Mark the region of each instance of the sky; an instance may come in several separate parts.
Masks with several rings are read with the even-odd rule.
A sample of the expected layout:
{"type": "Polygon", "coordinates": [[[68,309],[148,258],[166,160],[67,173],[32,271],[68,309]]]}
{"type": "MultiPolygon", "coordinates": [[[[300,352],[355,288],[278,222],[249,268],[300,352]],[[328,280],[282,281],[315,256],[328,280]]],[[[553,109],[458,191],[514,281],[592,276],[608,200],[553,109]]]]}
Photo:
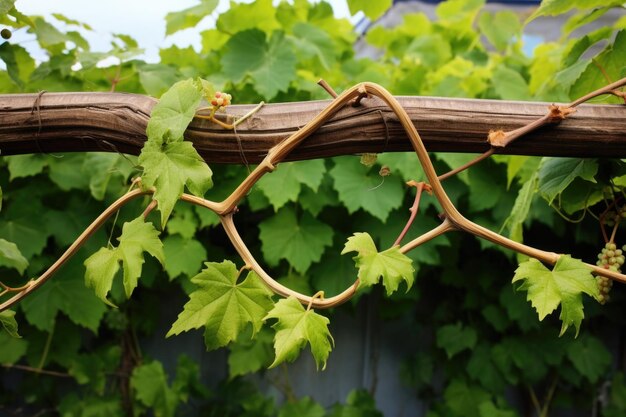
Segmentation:
{"type": "MultiPolygon", "coordinates": [[[[175,44],[182,46],[191,45],[199,49],[200,43],[199,32],[214,26],[214,20],[211,16],[206,18],[194,29],[185,30],[165,38],[165,15],[169,12],[182,10],[198,4],[199,0],[116,0],[96,1],[74,0],[16,0],[16,8],[27,15],[41,15],[47,18],[53,13],[60,13],[69,18],[89,24],[93,29],[95,33],[87,33],[86,37],[94,51],[102,51],[109,50],[110,42],[112,33],[129,35],[136,39],[141,47],[145,49],[145,59],[150,62],[158,62],[158,49],[175,44]]],[[[346,0],[328,0],[338,17],[350,17],[346,0]]],[[[229,0],[219,0],[218,11],[225,11],[229,5],[229,0]]],[[[19,37],[32,35],[16,33],[15,42],[21,43],[19,37]]],[[[36,56],[41,52],[31,51],[37,60],[43,58],[36,56]]],[[[28,48],[28,39],[22,39],[24,46],[28,48]]],[[[251,2],[251,0],[238,0],[238,2],[251,2]]]]}

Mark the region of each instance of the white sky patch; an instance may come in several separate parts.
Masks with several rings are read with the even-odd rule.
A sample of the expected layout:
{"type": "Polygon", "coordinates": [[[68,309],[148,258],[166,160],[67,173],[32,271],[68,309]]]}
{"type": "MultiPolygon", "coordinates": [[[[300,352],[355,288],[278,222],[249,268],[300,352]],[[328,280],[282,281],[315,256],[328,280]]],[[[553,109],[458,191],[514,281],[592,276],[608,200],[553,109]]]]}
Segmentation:
{"type": "MultiPolygon", "coordinates": [[[[56,1],[46,0],[17,0],[16,8],[27,15],[40,15],[59,27],[64,27],[52,17],[52,13],[60,13],[69,18],[88,24],[93,28],[93,32],[82,32],[89,43],[92,51],[101,52],[110,50],[111,34],[123,34],[132,36],[145,51],[145,55],[138,57],[150,62],[159,62],[159,49],[175,44],[182,47],[191,45],[197,50],[201,48],[200,31],[215,27],[215,16],[229,8],[230,0],[220,0],[216,12],[199,23],[196,27],[178,32],[170,36],[165,37],[165,17],[168,12],[178,11],[198,4],[198,0],[178,0],[174,2],[170,0],[109,0],[105,1],[63,0],[56,1]]],[[[47,59],[45,53],[34,46],[34,35],[18,30],[12,41],[26,47],[38,61],[47,59]]],[[[329,0],[336,16],[350,18],[346,0],[329,0]]],[[[253,0],[239,0],[238,3],[249,3],[253,0]]]]}

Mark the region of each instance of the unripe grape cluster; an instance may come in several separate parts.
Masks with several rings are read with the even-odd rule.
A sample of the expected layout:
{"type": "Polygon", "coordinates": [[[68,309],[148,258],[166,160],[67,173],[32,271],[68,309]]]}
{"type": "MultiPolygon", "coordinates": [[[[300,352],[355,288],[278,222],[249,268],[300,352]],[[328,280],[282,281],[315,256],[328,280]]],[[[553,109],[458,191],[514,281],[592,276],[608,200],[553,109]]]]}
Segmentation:
{"type": "MultiPolygon", "coordinates": [[[[615,243],[609,241],[598,255],[597,265],[605,269],[615,272],[621,273],[621,267],[625,261],[624,251],[626,251],[626,244],[622,249],[618,249],[615,243]]],[[[601,304],[605,304],[609,299],[609,293],[612,286],[612,280],[605,277],[598,276],[596,279],[600,292],[598,300],[601,304]]]]}
{"type": "Polygon", "coordinates": [[[217,91],[214,95],[210,102],[211,104],[214,108],[216,110],[220,108],[225,107],[231,104],[232,96],[229,94],[217,91]]]}
{"type": "Polygon", "coordinates": [[[604,216],[604,224],[609,227],[613,227],[615,224],[623,219],[626,219],[626,206],[622,206],[617,208],[617,210],[612,210],[607,212],[604,216]]]}

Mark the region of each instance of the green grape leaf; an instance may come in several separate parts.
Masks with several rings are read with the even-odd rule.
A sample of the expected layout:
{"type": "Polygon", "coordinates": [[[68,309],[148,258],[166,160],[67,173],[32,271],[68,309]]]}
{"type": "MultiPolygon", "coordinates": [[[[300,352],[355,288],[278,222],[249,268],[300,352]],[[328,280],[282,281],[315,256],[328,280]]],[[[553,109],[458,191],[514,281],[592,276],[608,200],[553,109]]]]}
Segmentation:
{"type": "Polygon", "coordinates": [[[392,5],[392,0],[368,1],[370,0],[349,0],[347,1],[350,13],[354,16],[358,11],[362,11],[369,19],[373,21],[377,19],[383,15],[392,5]]]}
{"type": "Polygon", "coordinates": [[[42,172],[47,165],[47,160],[46,156],[39,154],[28,154],[24,155],[20,155],[8,156],[4,158],[7,163],[10,175],[10,179],[11,181],[17,178],[27,177],[36,175],[42,172]]]}
{"type": "Polygon", "coordinates": [[[155,141],[160,145],[164,139],[168,142],[175,141],[182,141],[184,133],[195,114],[197,108],[202,98],[202,83],[196,80],[188,79],[174,84],[167,92],[163,94],[159,101],[152,109],[146,132],[149,141],[155,141]]]}
{"type": "Polygon", "coordinates": [[[194,27],[203,19],[214,11],[218,4],[218,0],[201,0],[200,4],[188,8],[177,12],[171,12],[167,14],[165,18],[166,22],[166,36],[187,28],[194,27]]]}
{"type": "Polygon", "coordinates": [[[24,258],[29,259],[35,255],[40,254],[46,245],[49,234],[41,213],[45,211],[41,205],[36,202],[30,205],[20,202],[13,202],[3,214],[0,220],[0,236],[8,241],[16,244],[24,258]]]}
{"type": "Polygon", "coordinates": [[[93,289],[96,296],[109,305],[115,307],[106,297],[111,288],[115,277],[119,269],[119,258],[116,249],[111,249],[103,247],[86,259],[84,263],[86,269],[85,276],[85,285],[93,289]]]}
{"type": "Polygon", "coordinates": [[[531,16],[527,19],[526,23],[527,23],[536,18],[542,16],[553,16],[565,13],[575,8],[582,10],[592,9],[600,7],[623,6],[623,0],[548,0],[544,0],[531,16]]]}
{"type": "Polygon", "coordinates": [[[126,297],[129,299],[137,285],[137,280],[141,276],[142,266],[144,262],[143,251],[147,252],[156,258],[163,264],[164,262],[163,246],[159,238],[159,233],[151,223],[147,223],[140,217],[130,222],[126,222],[123,226],[121,235],[118,239],[119,243],[118,247],[110,248],[102,248],[85,260],[84,264],[86,268],[85,281],[87,287],[93,288],[96,295],[107,304],[114,306],[106,297],[111,289],[113,280],[119,269],[120,260],[124,268],[123,281],[126,297]]]}
{"type": "Polygon", "coordinates": [[[193,238],[198,228],[198,221],[194,212],[194,207],[198,207],[199,211],[204,210],[210,212],[210,210],[197,206],[183,205],[178,207],[173,211],[172,216],[168,221],[167,230],[170,235],[177,234],[186,239],[190,239],[193,238]]]}
{"type": "Polygon", "coordinates": [[[295,297],[278,300],[273,309],[267,315],[264,319],[278,319],[272,327],[276,332],[274,340],[275,359],[270,368],[274,367],[285,361],[291,362],[297,357],[301,349],[309,342],[310,348],[318,369],[325,369],[328,356],[334,345],[334,341],[328,329],[329,319],[316,313],[313,309],[305,309],[295,297]]]}
{"type": "Polygon", "coordinates": [[[154,64],[137,63],[136,65],[137,71],[141,85],[147,94],[154,97],[159,97],[169,90],[169,88],[181,78],[181,75],[177,68],[162,63],[154,64]]]}
{"type": "Polygon", "coordinates": [[[132,221],[124,223],[121,236],[118,238],[119,244],[116,250],[118,257],[122,262],[124,271],[123,278],[124,287],[127,298],[129,298],[136,287],[138,278],[141,276],[142,266],[144,262],[143,251],[147,252],[154,257],[158,259],[161,264],[164,264],[164,260],[163,245],[159,238],[159,232],[154,227],[152,223],[144,221],[143,217],[139,217],[132,221]]]}
{"type": "Polygon", "coordinates": [[[297,219],[295,211],[290,207],[284,207],[273,216],[262,222],[259,226],[263,254],[267,262],[271,265],[277,265],[281,259],[285,259],[300,273],[304,274],[312,263],[320,260],[325,248],[332,245],[333,229],[327,225],[315,219],[308,213],[303,213],[300,219],[297,219]]]}
{"type": "Polygon", "coordinates": [[[28,261],[21,253],[18,248],[14,243],[6,241],[5,239],[0,238],[0,266],[6,266],[4,267],[14,268],[18,270],[20,274],[23,274],[25,270],[28,266],[28,261]]]}
{"type": "Polygon", "coordinates": [[[445,350],[449,359],[466,349],[473,349],[477,341],[477,333],[472,327],[465,327],[460,323],[459,323],[442,326],[438,329],[436,337],[437,341],[437,346],[445,350]]]}
{"type": "Polygon", "coordinates": [[[15,311],[9,310],[4,311],[0,312],[0,323],[2,327],[12,338],[18,338],[22,337],[18,334],[18,324],[14,317],[15,315],[15,311]]]}
{"type": "MultiPolygon", "coordinates": [[[[229,374],[230,378],[258,371],[269,366],[272,362],[273,358],[272,346],[273,334],[268,328],[262,328],[253,340],[251,336],[251,330],[242,333],[237,339],[236,343],[231,344],[229,347],[230,352],[228,358],[229,374]]],[[[249,325],[247,329],[251,329],[249,325]]]]}
{"type": "Polygon", "coordinates": [[[492,358],[491,348],[488,344],[484,343],[472,348],[471,358],[467,364],[467,371],[469,376],[473,379],[480,382],[482,386],[492,392],[502,392],[506,386],[506,382],[495,364],[492,358]]]}
{"type": "Polygon", "coordinates": [[[519,289],[527,291],[527,298],[536,310],[541,321],[561,304],[561,311],[560,318],[562,322],[561,336],[571,324],[575,326],[577,336],[583,316],[582,292],[597,299],[599,292],[597,284],[590,270],[582,261],[574,259],[567,255],[561,255],[558,260],[552,272],[534,258],[520,264],[516,270],[512,283],[523,281],[519,289]]]}
{"type": "Polygon", "coordinates": [[[504,51],[515,37],[519,37],[522,26],[518,14],[511,11],[500,11],[495,13],[483,12],[478,19],[478,25],[481,31],[493,46],[499,50],[504,51]]]}
{"type": "Polygon", "coordinates": [[[28,347],[28,341],[23,338],[12,337],[8,332],[0,331],[0,346],[2,347],[0,350],[0,364],[11,364],[15,363],[26,354],[28,347]]]}
{"type": "Polygon", "coordinates": [[[180,401],[176,393],[167,383],[167,376],[160,362],[155,361],[150,363],[137,366],[133,371],[130,381],[131,386],[135,391],[137,399],[146,406],[154,408],[155,415],[161,417],[174,417],[178,405],[180,401]]]}
{"type": "Polygon", "coordinates": [[[502,65],[498,65],[493,73],[492,80],[493,86],[497,94],[504,100],[530,100],[531,98],[529,87],[526,81],[519,72],[502,65]]]}
{"type": "Polygon", "coordinates": [[[49,280],[20,303],[28,322],[39,329],[48,332],[54,329],[57,312],[64,312],[72,322],[96,332],[99,326],[100,322],[106,311],[106,306],[99,302],[93,292],[85,286],[79,260],[72,260],[55,275],[54,279],[49,280]]]}
{"type": "MultiPolygon", "coordinates": [[[[573,98],[577,98],[597,89],[607,85],[607,78],[611,80],[616,80],[624,77],[625,73],[624,68],[624,63],[626,60],[626,31],[626,27],[616,33],[613,43],[608,43],[604,50],[600,54],[593,58],[593,65],[588,65],[572,87],[569,94],[573,98]]],[[[619,103],[623,102],[621,99],[608,96],[605,96],[593,101],[605,101],[619,103]]]]}
{"type": "Polygon", "coordinates": [[[412,265],[412,260],[408,257],[400,252],[398,245],[378,253],[378,251],[372,237],[367,233],[356,233],[348,239],[341,253],[343,254],[354,251],[358,253],[354,258],[356,265],[359,270],[359,289],[377,284],[381,277],[388,296],[397,290],[401,281],[405,282],[407,286],[407,292],[413,284],[415,271],[412,265]]]}
{"type": "Polygon", "coordinates": [[[202,263],[207,257],[207,253],[203,245],[195,239],[190,239],[177,235],[170,235],[163,239],[163,248],[165,256],[165,269],[169,276],[170,280],[175,278],[182,274],[189,276],[193,276],[200,270],[202,263]]]}
{"type": "Polygon", "coordinates": [[[190,280],[199,287],[190,294],[190,298],[167,334],[167,337],[189,330],[205,326],[205,343],[208,350],[213,350],[226,345],[235,339],[245,328],[247,324],[251,323],[254,335],[260,330],[265,314],[272,308],[271,291],[267,289],[256,274],[251,271],[241,283],[237,282],[239,274],[234,263],[226,260],[221,263],[205,263],[206,268],[190,280]]]}
{"type": "Polygon", "coordinates": [[[124,184],[134,169],[133,163],[128,156],[113,153],[93,152],[85,155],[84,159],[82,172],[89,176],[89,189],[93,197],[98,200],[102,201],[112,178],[116,177],[120,178],[119,185],[124,184]]]}
{"type": "Polygon", "coordinates": [[[225,46],[225,51],[221,62],[224,70],[234,82],[240,82],[248,74],[254,83],[255,89],[268,100],[273,98],[280,91],[286,91],[291,83],[296,77],[296,58],[289,43],[285,39],[283,32],[275,31],[267,43],[265,33],[258,29],[251,29],[239,32],[232,36],[225,46]]]}
{"type": "Polygon", "coordinates": [[[537,175],[535,173],[529,180],[525,182],[519,191],[512,209],[509,215],[502,226],[501,230],[508,226],[510,236],[516,240],[521,240],[522,236],[522,226],[528,216],[535,192],[537,183],[537,175]]]}
{"type": "Polygon", "coordinates": [[[58,157],[48,157],[49,175],[50,179],[64,191],[87,189],[89,184],[89,176],[84,174],[83,170],[84,162],[84,156],[77,153],[71,154],[63,154],[58,157]]]}
{"type": "Polygon", "coordinates": [[[594,159],[564,158],[544,158],[539,170],[539,184],[538,182],[539,191],[550,205],[556,196],[563,192],[575,179],[579,177],[587,181],[595,182],[594,177],[598,170],[598,161],[594,159]]]}
{"type": "Polygon", "coordinates": [[[479,415],[479,405],[490,400],[491,394],[477,386],[471,386],[461,379],[453,379],[446,388],[443,395],[446,406],[452,411],[451,415],[467,417],[484,417],[479,415]]]}
{"type": "Polygon", "coordinates": [[[297,52],[305,58],[317,57],[317,58],[324,69],[330,70],[336,62],[335,51],[335,45],[331,36],[323,30],[311,24],[299,22],[293,26],[293,36],[292,40],[295,42],[297,52]]]}
{"type": "Polygon", "coordinates": [[[383,177],[379,176],[377,168],[370,170],[359,162],[358,158],[351,157],[337,158],[337,164],[329,171],[334,180],[334,187],[337,191],[341,201],[351,214],[361,208],[384,222],[392,210],[401,206],[404,196],[401,179],[394,175],[383,177]]]}
{"type": "Polygon", "coordinates": [[[567,349],[567,356],[578,372],[584,376],[594,385],[599,379],[609,368],[612,362],[612,355],[598,338],[588,335],[585,336],[570,343],[567,349]]]}
{"type": "Polygon", "coordinates": [[[216,27],[220,32],[232,34],[251,29],[259,29],[266,33],[271,33],[275,30],[280,29],[281,25],[276,18],[276,8],[273,4],[272,0],[257,0],[248,4],[242,3],[231,3],[228,10],[220,15],[216,23],[216,27]],[[242,18],[242,16],[252,16],[255,18],[242,18]]]}
{"type": "Polygon", "coordinates": [[[323,179],[326,170],[324,161],[320,159],[298,162],[291,162],[281,163],[273,173],[264,175],[257,184],[259,188],[268,198],[275,210],[277,210],[289,201],[296,201],[300,193],[302,184],[306,185],[314,191],[317,191],[323,179]]]}
{"type": "Polygon", "coordinates": [[[196,196],[202,196],[212,185],[212,171],[196,151],[191,142],[174,142],[163,146],[151,141],[147,141],[138,159],[139,164],[143,166],[144,172],[142,179],[142,184],[144,188],[156,187],[154,198],[158,203],[158,208],[161,213],[161,221],[164,226],[176,202],[182,194],[185,186],[196,196]]]}
{"type": "Polygon", "coordinates": [[[6,66],[6,71],[11,79],[20,89],[24,89],[25,85],[35,68],[35,60],[30,55],[26,49],[21,46],[6,41],[0,44],[0,58],[6,66]]]}

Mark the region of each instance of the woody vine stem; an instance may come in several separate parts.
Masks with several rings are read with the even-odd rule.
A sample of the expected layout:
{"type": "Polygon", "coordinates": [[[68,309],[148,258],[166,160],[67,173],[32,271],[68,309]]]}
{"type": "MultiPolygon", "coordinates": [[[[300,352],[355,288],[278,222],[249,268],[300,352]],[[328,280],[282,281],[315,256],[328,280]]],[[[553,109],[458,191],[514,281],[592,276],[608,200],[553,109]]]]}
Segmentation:
{"type": "MultiPolygon", "coordinates": [[[[451,202],[442,185],[442,181],[481,161],[518,138],[544,125],[558,123],[574,113],[577,105],[603,94],[613,94],[626,100],[625,94],[617,89],[626,85],[626,77],[595,91],[565,106],[551,105],[545,115],[523,127],[509,132],[491,131],[488,136],[491,149],[471,162],[438,177],[421,138],[406,112],[393,95],[379,85],[367,82],[358,84],[338,95],[324,82],[320,83],[334,98],[324,110],[299,130],[273,147],[262,161],[224,201],[216,202],[184,193],[180,199],[213,211],[219,216],[222,225],[235,249],[245,262],[244,268],[253,270],[273,292],[285,297],[292,296],[309,308],[323,309],[333,307],[346,302],[355,294],[359,283],[358,279],[340,294],[326,299],[321,292],[311,296],[297,292],[278,283],[258,263],[239,234],[234,221],[237,204],[243,199],[262,176],[275,170],[277,165],[291,152],[346,105],[358,106],[362,100],[372,96],[379,97],[392,109],[408,137],[426,176],[427,183],[409,181],[407,185],[416,187],[416,196],[406,225],[394,244],[399,245],[416,217],[422,192],[426,191],[433,194],[440,204],[442,211],[440,225],[400,247],[400,252],[405,253],[447,232],[454,231],[463,231],[551,265],[555,264],[561,255],[516,242],[466,219],[451,202]]],[[[19,287],[11,287],[0,282],[0,296],[13,295],[0,305],[0,312],[6,310],[46,282],[109,218],[130,201],[142,196],[153,194],[156,190],[137,188],[141,182],[137,178],[128,192],[113,203],[93,221],[56,262],[51,265],[42,275],[19,287]]],[[[590,264],[584,264],[596,275],[626,283],[626,275],[590,264]]],[[[144,218],[155,208],[156,204],[152,202],[143,213],[144,218]]],[[[241,123],[259,109],[261,105],[236,123],[241,123]]],[[[216,121],[212,112],[209,116],[197,115],[198,117],[216,121]]],[[[233,127],[220,123],[225,128],[233,127]]]]}

